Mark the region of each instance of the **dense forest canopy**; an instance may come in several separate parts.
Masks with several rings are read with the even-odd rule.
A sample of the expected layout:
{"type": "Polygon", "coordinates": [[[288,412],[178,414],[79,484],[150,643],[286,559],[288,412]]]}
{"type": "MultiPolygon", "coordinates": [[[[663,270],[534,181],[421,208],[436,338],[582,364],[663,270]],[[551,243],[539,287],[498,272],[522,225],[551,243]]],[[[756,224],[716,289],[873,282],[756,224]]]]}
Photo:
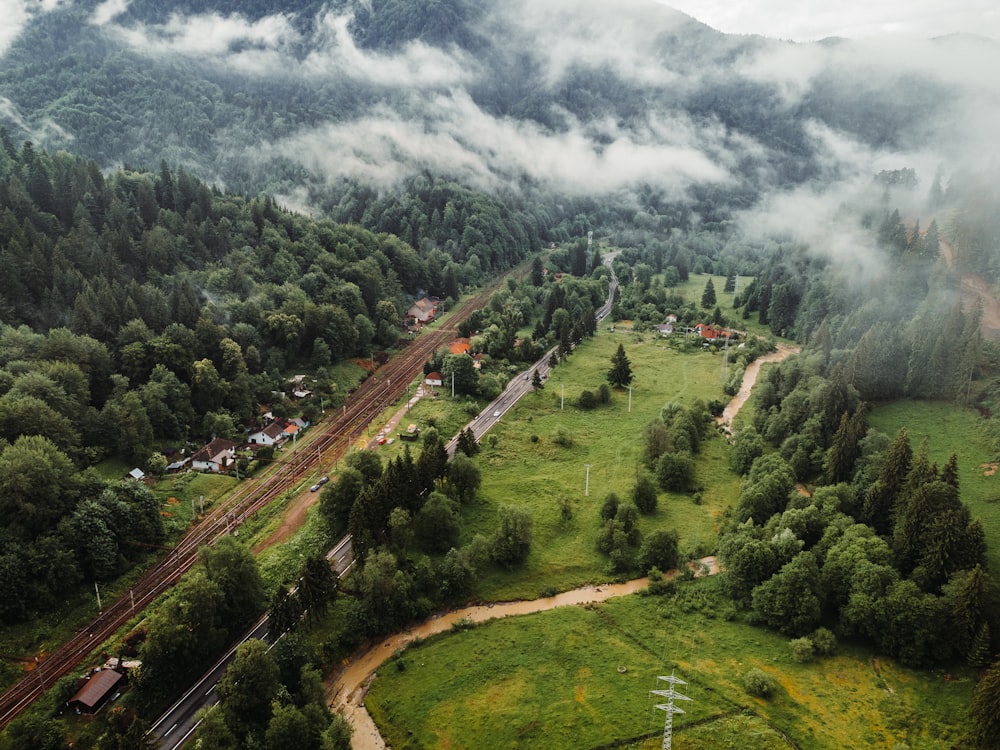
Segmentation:
{"type": "MultiPolygon", "coordinates": [[[[978,307],[961,301],[959,277],[975,272],[992,284],[1000,273],[1000,200],[990,168],[997,122],[997,43],[946,38],[906,47],[834,40],[806,45],[725,35],[655,2],[612,3],[358,0],[236,3],[78,0],[35,7],[0,49],[0,507],[0,625],[56,608],[76,586],[112,580],[167,534],[155,501],[143,485],[100,479],[90,467],[111,455],[142,466],[165,448],[246,434],[264,403],[281,410],[289,375],[309,371],[319,399],[338,402],[332,366],[399,345],[407,308],[428,293],[444,304],[531,259],[530,272],[507,281],[460,329],[485,365],[441,349],[424,367],[450,377],[469,414],[502,391],[510,375],[554,346],[556,362],[597,329],[594,314],[607,297],[609,272],[586,238],[593,231],[619,250],[612,264],[622,284],[610,314],[640,334],[666,321],[734,327],[749,320],[804,346],[805,354],[769,371],[731,441],[732,469],[745,478],[720,536],[727,591],[753,620],[795,637],[815,638],[824,624],[914,665],[957,659],[984,666],[997,653],[1000,610],[985,564],[985,532],[962,501],[955,459],[936,467],[905,432],[886,436],[868,427],[872,404],[902,397],[976,403],[985,415],[1000,405],[1000,355],[978,307]],[[699,303],[685,300],[674,288],[701,273],[725,276],[725,287],[707,282],[699,303]]],[[[497,534],[459,547],[462,509],[479,487],[475,437],[463,433],[457,458],[448,462],[443,436],[430,429],[419,447],[386,465],[362,452],[323,493],[319,508],[330,536],[352,531],[360,564],[347,617],[353,639],[385,632],[473,592],[477,566],[516,567],[530,551],[532,519],[516,507],[503,507],[497,534]]],[[[693,493],[696,456],[722,403],[668,404],[642,434],[643,456],[631,498],[605,500],[598,546],[616,575],[674,566],[679,556],[676,532],[640,537],[638,517],[656,510],[657,489],[693,493]]],[[[190,675],[172,657],[169,633],[200,634],[198,660],[262,608],[265,597],[251,563],[225,547],[219,558],[246,571],[251,595],[233,618],[212,555],[143,634],[148,679],[179,687],[190,675]]],[[[312,603],[277,591],[271,613],[292,619],[336,593],[328,580],[312,603]]],[[[724,392],[738,391],[744,368],[773,342],[752,337],[738,353],[724,392]]],[[[579,397],[579,408],[598,409],[611,398],[607,383],[579,397]]],[[[618,388],[632,378],[623,348],[607,380],[618,388]]],[[[311,703],[303,694],[281,712],[283,722],[311,703]]],[[[253,645],[245,659],[274,669],[253,645]]],[[[308,417],[321,408],[308,398],[298,405],[308,417]]]]}

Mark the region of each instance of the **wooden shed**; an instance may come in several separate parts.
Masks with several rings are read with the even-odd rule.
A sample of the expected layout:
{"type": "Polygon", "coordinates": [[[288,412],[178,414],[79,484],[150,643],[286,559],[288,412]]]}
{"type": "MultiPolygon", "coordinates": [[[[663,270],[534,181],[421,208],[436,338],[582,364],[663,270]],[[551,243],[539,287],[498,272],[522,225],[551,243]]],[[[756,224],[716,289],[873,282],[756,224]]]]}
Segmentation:
{"type": "Polygon", "coordinates": [[[95,713],[114,693],[120,681],[124,678],[123,674],[111,669],[102,669],[92,674],[78,691],[68,702],[69,707],[76,709],[78,713],[95,713]]]}

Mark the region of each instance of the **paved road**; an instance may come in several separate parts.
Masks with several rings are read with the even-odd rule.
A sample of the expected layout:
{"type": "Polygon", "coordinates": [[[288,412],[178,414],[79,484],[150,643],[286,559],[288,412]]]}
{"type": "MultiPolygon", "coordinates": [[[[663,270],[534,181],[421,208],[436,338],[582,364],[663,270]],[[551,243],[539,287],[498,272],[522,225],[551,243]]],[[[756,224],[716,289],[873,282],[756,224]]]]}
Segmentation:
{"type": "MultiPolygon", "coordinates": [[[[533,372],[537,371],[543,380],[547,379],[551,371],[548,363],[556,347],[547,351],[530,367],[516,376],[505,388],[501,394],[468,423],[464,429],[471,430],[477,441],[481,441],[487,432],[501,420],[508,410],[514,406],[521,397],[533,390],[532,385],[533,372]]],[[[612,268],[612,262],[619,252],[613,252],[604,257],[603,262],[611,274],[607,301],[594,314],[599,324],[610,312],[619,284],[618,280],[612,268]]],[[[458,435],[445,444],[449,457],[453,457],[456,450],[458,435]]]]}
{"type": "MultiPolygon", "coordinates": [[[[147,734],[164,750],[176,750],[187,742],[201,723],[198,712],[216,705],[219,701],[215,691],[217,684],[232,661],[239,646],[251,639],[266,639],[268,632],[268,618],[265,614],[172,706],[160,717],[147,734]]],[[[339,578],[353,565],[351,541],[350,536],[346,536],[325,555],[339,578]]]]}
{"type": "MultiPolygon", "coordinates": [[[[183,746],[196,730],[200,723],[197,715],[200,710],[216,705],[218,701],[215,690],[219,680],[232,661],[239,646],[251,638],[264,639],[267,635],[267,616],[265,615],[209,670],[152,726],[148,734],[165,750],[175,750],[183,746]]],[[[467,425],[479,441],[521,397],[532,390],[532,374],[536,370],[544,380],[550,375],[549,360],[556,347],[552,347],[532,366],[512,380],[500,395],[467,425]]],[[[353,565],[350,538],[346,536],[326,555],[340,578],[353,565]]],[[[609,314],[619,283],[610,265],[617,253],[611,253],[603,259],[611,274],[608,299],[595,313],[598,323],[609,314]]],[[[446,445],[449,456],[454,456],[457,436],[446,445]]]]}

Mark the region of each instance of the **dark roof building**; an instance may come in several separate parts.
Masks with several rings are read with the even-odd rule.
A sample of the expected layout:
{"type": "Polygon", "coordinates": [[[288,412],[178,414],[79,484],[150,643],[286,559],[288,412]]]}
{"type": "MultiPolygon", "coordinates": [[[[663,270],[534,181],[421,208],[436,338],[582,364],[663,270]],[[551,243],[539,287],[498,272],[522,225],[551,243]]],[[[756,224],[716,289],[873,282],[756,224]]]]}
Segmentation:
{"type": "Polygon", "coordinates": [[[94,673],[69,701],[68,705],[81,713],[95,713],[108,699],[113,693],[119,682],[123,679],[124,675],[111,669],[103,669],[94,673]]]}

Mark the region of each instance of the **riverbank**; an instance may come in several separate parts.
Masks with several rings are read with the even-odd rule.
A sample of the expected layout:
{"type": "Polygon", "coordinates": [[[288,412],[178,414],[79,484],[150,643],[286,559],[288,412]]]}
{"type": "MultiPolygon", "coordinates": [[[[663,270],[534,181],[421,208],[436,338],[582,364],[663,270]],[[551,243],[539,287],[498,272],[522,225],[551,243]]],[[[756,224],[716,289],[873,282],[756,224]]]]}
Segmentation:
{"type": "Polygon", "coordinates": [[[781,362],[790,356],[801,352],[801,347],[778,344],[776,351],[758,358],[752,362],[746,367],[740,389],[733,397],[724,409],[722,415],[716,418],[716,424],[731,430],[734,419],[749,398],[763,364],[781,362]]]}
{"type": "MultiPolygon", "coordinates": [[[[379,667],[412,641],[450,630],[455,623],[462,621],[480,623],[488,620],[537,613],[561,607],[598,603],[614,597],[637,593],[648,586],[648,578],[640,578],[620,584],[591,585],[539,599],[474,606],[455,610],[434,616],[410,629],[388,637],[357,654],[342,668],[326,681],[327,699],[329,705],[351,723],[354,730],[352,750],[386,750],[386,745],[364,705],[367,688],[379,667]]],[[[706,557],[696,563],[696,574],[711,575],[719,572],[716,557],[706,557]]]]}

